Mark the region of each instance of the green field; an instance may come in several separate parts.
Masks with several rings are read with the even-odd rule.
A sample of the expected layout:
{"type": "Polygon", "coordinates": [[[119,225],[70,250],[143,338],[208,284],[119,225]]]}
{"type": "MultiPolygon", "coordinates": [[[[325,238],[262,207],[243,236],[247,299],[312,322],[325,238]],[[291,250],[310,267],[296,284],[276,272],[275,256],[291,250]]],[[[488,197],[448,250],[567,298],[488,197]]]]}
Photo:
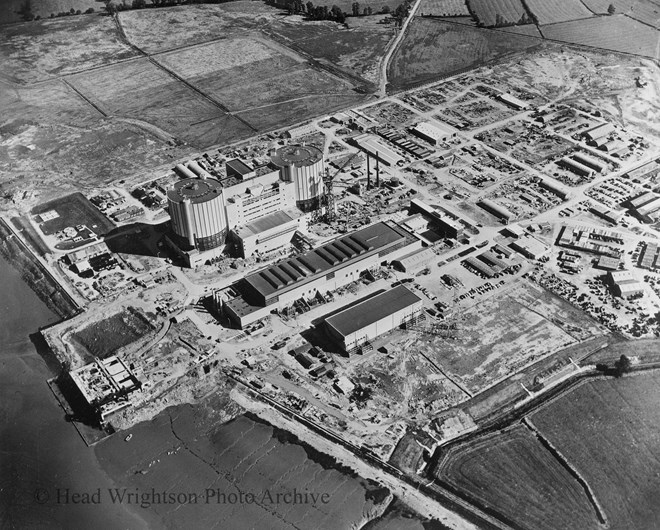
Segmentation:
{"type": "Polygon", "coordinates": [[[137,310],[130,307],[123,311],[103,320],[91,324],[74,334],[74,338],[94,356],[102,358],[107,357],[120,348],[138,340],[154,329],[153,325],[149,322],[143,314],[137,310]]]}
{"type": "Polygon", "coordinates": [[[68,17],[59,19],[8,25],[3,28],[3,38],[0,42],[0,73],[8,80],[20,83],[31,83],[54,77],[108,64],[138,55],[127,43],[123,42],[112,19],[107,17],[93,15],[68,17]]]}
{"type": "Polygon", "coordinates": [[[139,120],[145,122],[173,135],[198,148],[202,148],[250,136],[253,132],[250,128],[230,116],[217,105],[191,89],[145,58],[110,66],[73,76],[68,81],[106,114],[139,120]]]}
{"type": "Polygon", "coordinates": [[[530,430],[519,424],[511,428],[454,448],[444,457],[433,474],[440,480],[446,482],[464,494],[481,507],[498,512],[518,527],[539,530],[595,530],[600,528],[595,511],[581,485],[537,439],[530,430]]]}
{"type": "Polygon", "coordinates": [[[104,215],[81,193],[76,193],[44,203],[32,209],[31,215],[38,215],[51,210],[55,210],[60,217],[40,223],[40,229],[47,235],[53,234],[67,227],[79,225],[84,225],[100,236],[105,235],[114,228],[114,224],[104,215]]]}
{"type": "MultiPolygon", "coordinates": [[[[542,27],[541,32],[545,38],[614,51],[634,54],[657,59],[657,50],[660,39],[660,32],[652,27],[623,15],[615,15],[606,17],[595,17],[591,19],[568,22],[542,27]]],[[[657,10],[660,12],[660,5],[657,10]]]]}
{"type": "Polygon", "coordinates": [[[528,18],[529,16],[521,0],[468,0],[469,5],[478,22],[486,26],[493,26],[496,24],[498,15],[502,18],[505,23],[514,24],[520,22],[523,17],[528,18]]]}
{"type": "Polygon", "coordinates": [[[429,82],[469,67],[476,67],[483,63],[497,59],[514,52],[528,50],[543,42],[536,38],[479,28],[422,18],[416,18],[411,24],[401,44],[395,53],[389,67],[389,78],[391,87],[395,90],[403,90],[425,82],[429,82]]]}
{"type": "Polygon", "coordinates": [[[543,25],[592,17],[593,13],[587,8],[581,0],[525,0],[527,8],[528,8],[539,25],[543,25]]]}
{"type": "Polygon", "coordinates": [[[608,379],[590,380],[534,414],[532,418],[534,424],[577,470],[590,486],[608,517],[611,528],[634,530],[657,528],[660,521],[660,505],[657,501],[660,466],[658,451],[660,444],[660,373],[655,371],[637,375],[627,375],[620,379],[608,379]]]}

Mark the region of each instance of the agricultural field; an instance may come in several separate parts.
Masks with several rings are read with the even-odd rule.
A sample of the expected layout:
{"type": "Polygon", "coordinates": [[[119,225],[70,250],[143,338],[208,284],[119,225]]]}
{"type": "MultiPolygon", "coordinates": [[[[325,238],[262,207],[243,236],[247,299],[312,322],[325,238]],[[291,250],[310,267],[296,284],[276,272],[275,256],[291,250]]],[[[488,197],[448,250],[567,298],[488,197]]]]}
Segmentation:
{"type": "Polygon", "coordinates": [[[434,471],[435,477],[463,493],[479,506],[496,511],[520,528],[532,528],[536,530],[596,530],[600,527],[595,510],[580,484],[525,426],[519,424],[502,431],[481,437],[472,442],[452,448],[442,459],[434,471]]]}
{"type": "Polygon", "coordinates": [[[177,80],[145,58],[118,64],[73,76],[68,81],[106,114],[143,122],[170,133],[196,147],[202,148],[250,136],[254,131],[226,113],[221,109],[177,80]]]}
{"type": "Polygon", "coordinates": [[[544,25],[592,17],[595,15],[579,0],[526,0],[526,4],[532,15],[539,25],[544,25]]]}
{"type": "Polygon", "coordinates": [[[31,83],[92,68],[135,57],[137,53],[126,43],[122,41],[112,18],[97,16],[76,16],[64,18],[9,25],[3,28],[3,38],[0,44],[0,73],[4,79],[18,83],[31,83]]]}
{"type": "Polygon", "coordinates": [[[540,28],[545,38],[576,44],[609,50],[639,55],[651,58],[656,58],[660,32],[642,23],[623,15],[616,15],[605,17],[596,17],[592,19],[562,23],[540,28]],[[629,38],[632,34],[636,38],[629,38]]]}
{"type": "Polygon", "coordinates": [[[449,17],[466,16],[471,16],[465,0],[423,0],[419,7],[419,13],[423,16],[449,17]]]}
{"type": "Polygon", "coordinates": [[[390,89],[403,90],[425,82],[429,82],[469,67],[475,67],[487,62],[499,59],[508,54],[531,49],[542,43],[539,39],[444,22],[431,19],[417,18],[412,21],[402,42],[392,58],[389,68],[390,89]]]}
{"type": "Polygon", "coordinates": [[[624,14],[629,17],[659,28],[660,26],[660,3],[653,0],[583,0],[583,3],[596,14],[607,14],[609,6],[613,5],[615,9],[615,14],[624,14]]]}
{"type": "Polygon", "coordinates": [[[458,377],[472,393],[479,392],[496,381],[517,371],[527,364],[596,333],[594,322],[553,296],[547,295],[539,288],[525,282],[510,291],[500,291],[454,316],[460,331],[453,342],[436,336],[420,336],[409,348],[419,350],[448,372],[458,377]],[[590,335],[580,333],[577,328],[583,322],[590,335]]]}
{"type": "Polygon", "coordinates": [[[644,530],[657,527],[660,516],[660,506],[657,501],[657,478],[660,473],[660,464],[657,458],[657,449],[660,438],[660,408],[656,405],[660,399],[660,374],[656,371],[625,376],[620,379],[590,379],[532,415],[532,422],[588,483],[607,516],[611,528],[623,528],[631,530],[644,530]]]}
{"type": "MultiPolygon", "coordinates": [[[[357,76],[362,80],[377,85],[379,78],[379,63],[385,52],[389,43],[395,35],[392,25],[386,25],[378,22],[385,17],[372,16],[366,17],[350,18],[348,22],[350,29],[341,29],[330,32],[323,31],[322,34],[302,39],[295,37],[290,46],[295,50],[311,56],[332,71],[340,70],[351,76],[357,76]]],[[[281,35],[280,29],[273,30],[281,35]]]]}
{"type": "Polygon", "coordinates": [[[119,13],[118,18],[129,41],[145,53],[157,53],[228,37],[235,32],[239,33],[246,29],[256,28],[262,23],[270,23],[279,11],[261,2],[232,2],[230,9],[229,4],[211,5],[189,5],[158,9],[132,10],[119,13]]]}
{"type": "Polygon", "coordinates": [[[271,130],[295,124],[326,113],[330,113],[348,108],[364,102],[364,96],[346,94],[340,95],[328,94],[321,98],[314,96],[308,96],[294,99],[281,103],[277,103],[239,112],[236,115],[260,131],[271,130]]]}
{"type": "Polygon", "coordinates": [[[130,307],[105,319],[91,324],[73,334],[73,338],[85,348],[88,352],[97,357],[103,358],[107,357],[120,348],[136,341],[152,331],[154,327],[144,315],[136,309],[130,307]]]}
{"type": "Polygon", "coordinates": [[[531,20],[521,0],[468,0],[470,8],[478,24],[488,27],[506,24],[530,24],[531,20]]]}
{"type": "Polygon", "coordinates": [[[104,215],[81,193],[76,193],[44,203],[32,209],[31,215],[36,216],[52,210],[58,213],[57,218],[40,223],[40,228],[44,234],[50,235],[69,227],[74,227],[78,225],[82,225],[90,229],[98,236],[103,236],[109,232],[114,228],[114,224],[104,215]]]}

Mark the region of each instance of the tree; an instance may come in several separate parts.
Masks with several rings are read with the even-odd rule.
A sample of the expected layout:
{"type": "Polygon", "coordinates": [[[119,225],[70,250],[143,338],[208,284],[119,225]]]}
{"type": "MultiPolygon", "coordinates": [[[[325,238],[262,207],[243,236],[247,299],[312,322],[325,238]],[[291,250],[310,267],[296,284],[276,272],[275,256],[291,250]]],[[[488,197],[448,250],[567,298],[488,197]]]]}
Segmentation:
{"type": "Polygon", "coordinates": [[[111,1],[107,3],[105,9],[107,13],[112,15],[116,13],[117,11],[117,7],[115,3],[111,1]]]}
{"type": "Polygon", "coordinates": [[[360,12],[360,5],[358,2],[354,2],[352,5],[352,12],[353,16],[359,16],[360,12]]]}
{"type": "Polygon", "coordinates": [[[132,8],[135,9],[141,9],[145,7],[146,7],[146,0],[133,0],[132,3],[132,8]]]}
{"type": "Polygon", "coordinates": [[[307,12],[311,18],[312,15],[313,17],[314,11],[314,4],[310,1],[309,0],[306,4],[307,12]]]}
{"type": "Polygon", "coordinates": [[[630,372],[632,364],[629,358],[625,355],[621,355],[621,357],[614,363],[615,371],[615,376],[620,377],[624,374],[630,372]]]}
{"type": "Polygon", "coordinates": [[[389,14],[391,11],[391,9],[389,5],[384,5],[381,11],[384,14],[389,14]]]}
{"type": "Polygon", "coordinates": [[[615,13],[616,9],[614,5],[612,4],[611,3],[608,7],[607,11],[609,15],[613,15],[615,13]]]}

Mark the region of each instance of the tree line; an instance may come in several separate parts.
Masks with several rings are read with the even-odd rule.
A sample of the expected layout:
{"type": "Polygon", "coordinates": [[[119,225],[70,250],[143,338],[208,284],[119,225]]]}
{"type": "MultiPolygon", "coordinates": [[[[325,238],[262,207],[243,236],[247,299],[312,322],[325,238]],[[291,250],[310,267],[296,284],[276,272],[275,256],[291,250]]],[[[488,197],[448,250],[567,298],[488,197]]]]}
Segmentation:
{"type": "MultiPolygon", "coordinates": [[[[300,15],[304,16],[310,20],[331,20],[344,24],[347,16],[367,16],[375,14],[373,8],[369,5],[363,6],[357,1],[352,3],[350,14],[344,12],[341,8],[336,5],[330,7],[326,5],[317,6],[310,0],[305,3],[301,0],[269,0],[271,4],[277,7],[285,7],[291,15],[300,15]]],[[[409,10],[409,2],[407,1],[398,6],[393,12],[389,5],[384,5],[379,14],[391,14],[395,20],[401,22],[407,17],[409,10]]]]}

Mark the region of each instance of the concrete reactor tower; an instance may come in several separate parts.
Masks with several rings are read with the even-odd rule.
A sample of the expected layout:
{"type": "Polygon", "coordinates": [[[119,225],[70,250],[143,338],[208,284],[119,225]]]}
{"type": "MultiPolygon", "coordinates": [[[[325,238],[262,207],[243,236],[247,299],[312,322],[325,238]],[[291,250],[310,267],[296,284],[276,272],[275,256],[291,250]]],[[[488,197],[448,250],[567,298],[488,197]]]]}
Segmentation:
{"type": "Polygon", "coordinates": [[[170,217],[173,231],[184,245],[202,251],[209,250],[221,246],[225,241],[228,229],[225,207],[225,200],[221,183],[211,178],[184,179],[176,183],[169,189],[167,194],[170,217]]]}
{"type": "Polygon", "coordinates": [[[271,159],[273,164],[280,169],[280,179],[285,182],[293,182],[295,186],[295,193],[296,205],[302,212],[309,212],[319,209],[324,190],[323,176],[324,172],[323,155],[322,151],[312,146],[290,145],[278,149],[271,159]]]}

